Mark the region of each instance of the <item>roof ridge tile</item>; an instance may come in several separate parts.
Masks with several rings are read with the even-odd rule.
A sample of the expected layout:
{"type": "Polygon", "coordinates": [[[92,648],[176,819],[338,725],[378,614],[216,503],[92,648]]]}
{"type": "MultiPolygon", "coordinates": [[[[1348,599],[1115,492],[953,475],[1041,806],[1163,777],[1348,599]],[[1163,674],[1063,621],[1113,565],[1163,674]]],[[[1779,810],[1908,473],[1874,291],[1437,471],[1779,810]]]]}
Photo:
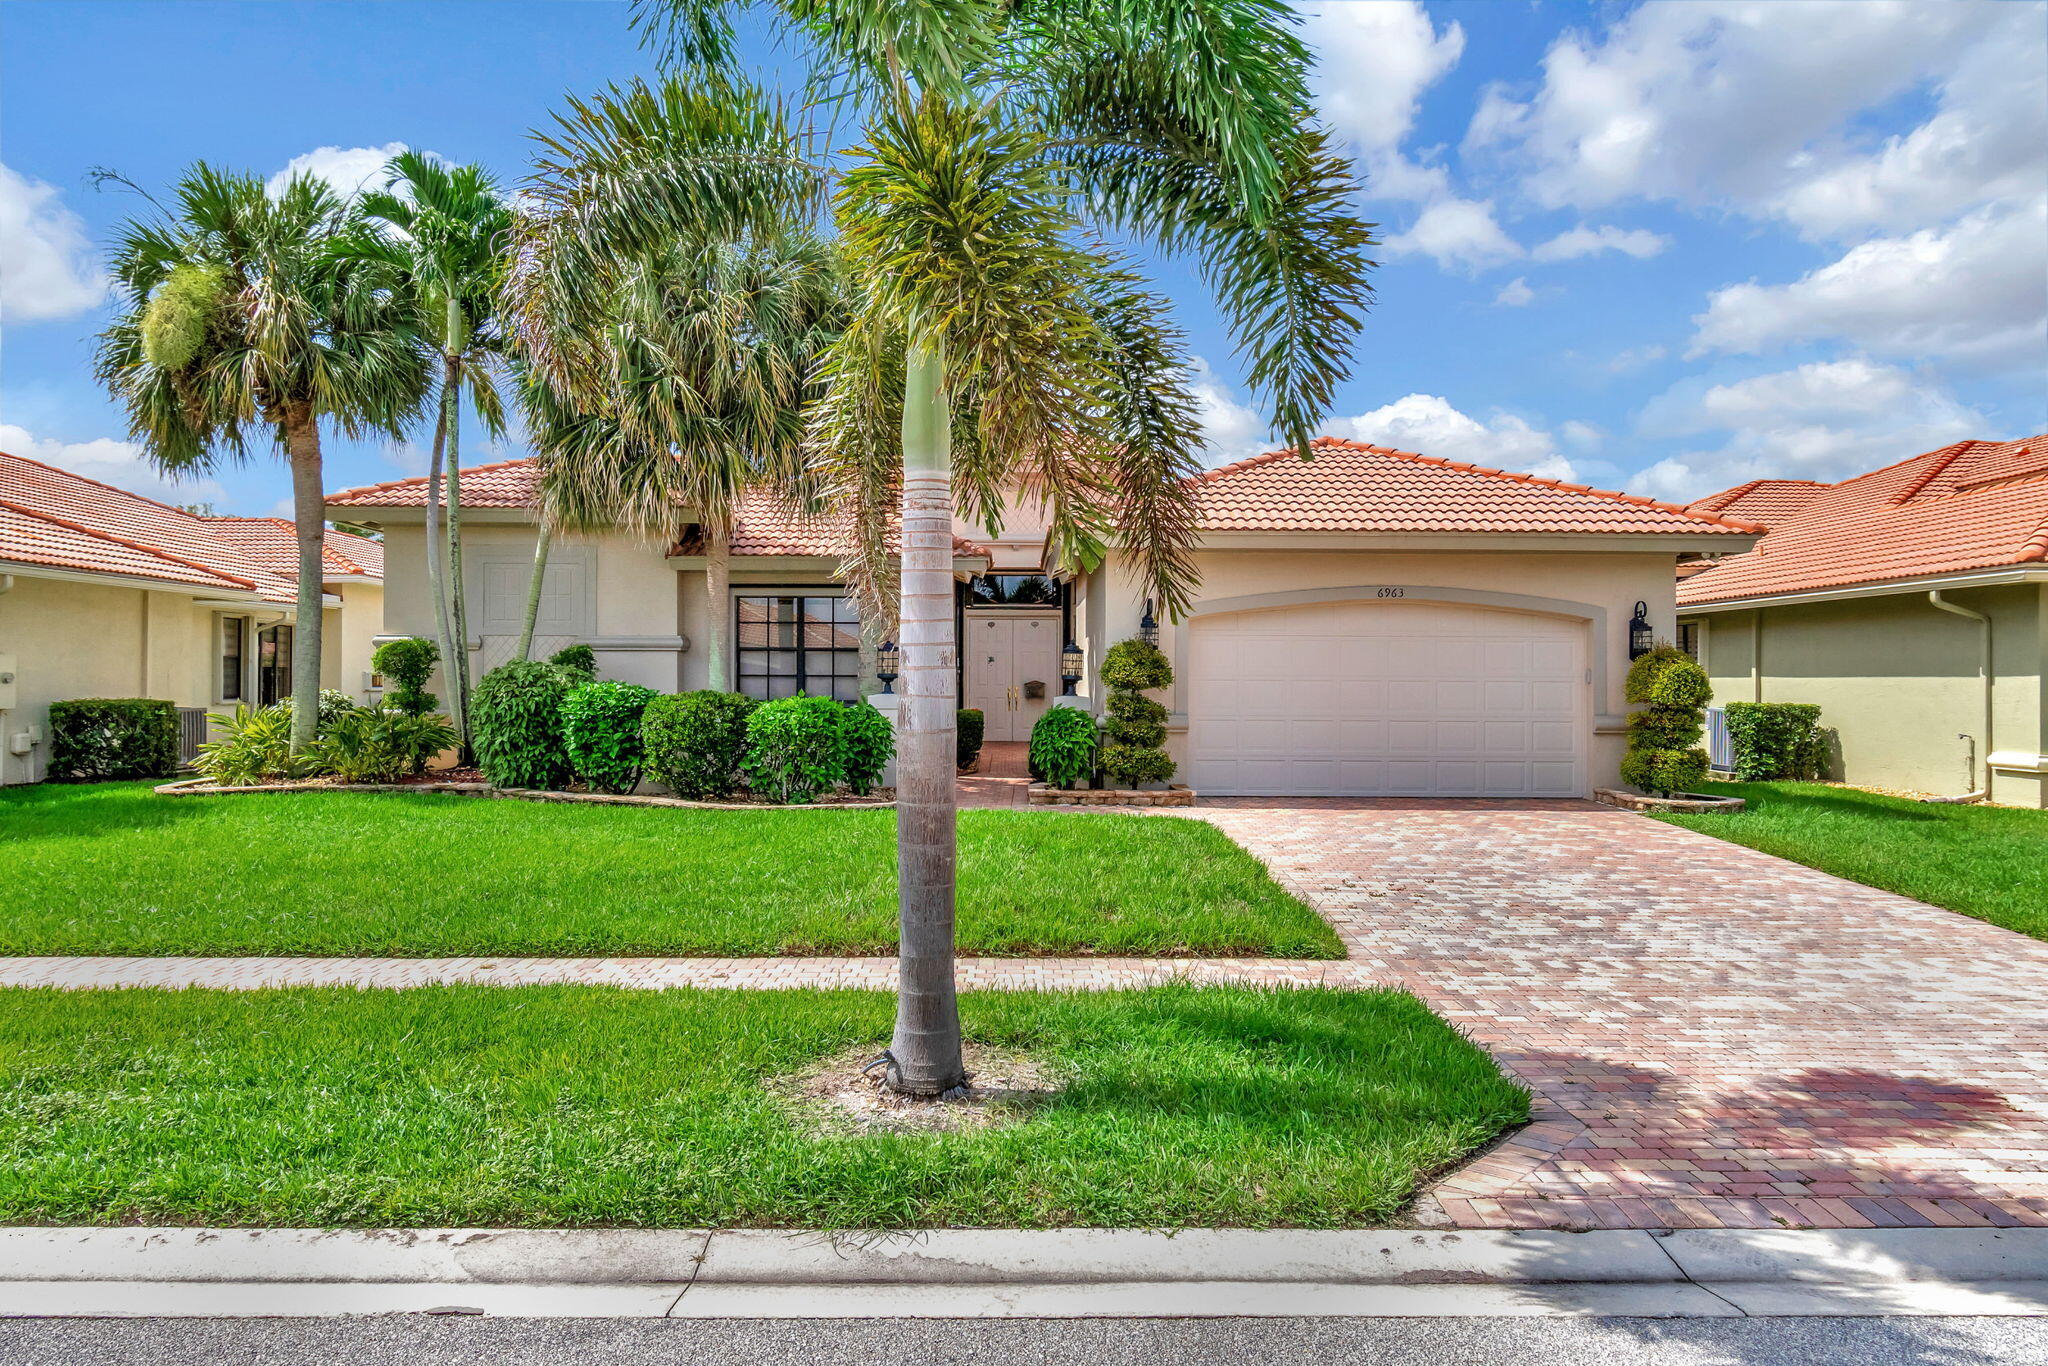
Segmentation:
{"type": "Polygon", "coordinates": [[[126,548],[230,583],[239,584],[255,592],[258,586],[255,581],[138,541],[96,528],[38,509],[0,498],[0,506],[22,515],[70,530],[89,537],[126,548]]]}

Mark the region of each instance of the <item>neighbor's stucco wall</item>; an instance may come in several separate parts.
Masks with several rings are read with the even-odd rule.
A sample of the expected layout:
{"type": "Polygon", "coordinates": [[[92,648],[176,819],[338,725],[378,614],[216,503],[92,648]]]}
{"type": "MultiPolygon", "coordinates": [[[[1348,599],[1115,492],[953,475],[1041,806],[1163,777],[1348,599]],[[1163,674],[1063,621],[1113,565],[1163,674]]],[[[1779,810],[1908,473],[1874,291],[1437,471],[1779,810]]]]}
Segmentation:
{"type": "MultiPolygon", "coordinates": [[[[1587,750],[1591,781],[1599,786],[1617,783],[1624,738],[1620,723],[1628,709],[1621,692],[1627,667],[1628,626],[1637,600],[1647,603],[1651,623],[1660,639],[1676,635],[1674,556],[1668,552],[1540,552],[1211,549],[1195,555],[1201,577],[1196,602],[1316,590],[1389,586],[1469,590],[1562,600],[1605,611],[1603,639],[1587,641],[1604,663],[1605,695],[1589,698],[1593,729],[1587,750]]],[[[1082,624],[1091,674],[1108,646],[1137,633],[1146,592],[1126,562],[1114,557],[1084,586],[1082,624]]],[[[1158,696],[1175,714],[1168,745],[1177,762],[1184,761],[1186,679],[1158,696]]],[[[1161,618],[1160,644],[1170,657],[1177,656],[1177,635],[1185,629],[1161,618]]]]}
{"type": "Polygon", "coordinates": [[[323,684],[343,691],[360,704],[372,701],[376,695],[368,686],[375,639],[383,632],[384,610],[384,588],[381,583],[339,584],[332,591],[343,599],[341,607],[327,611],[323,618],[323,684]]]}
{"type": "MultiPolygon", "coordinates": [[[[1741,700],[1814,703],[1822,707],[1821,722],[1839,737],[1833,776],[1854,784],[1953,795],[1982,780],[1984,755],[1989,751],[2041,754],[2048,734],[2048,585],[2023,584],[1943,593],[1946,600],[1991,616],[1993,638],[1993,731],[1988,747],[1982,732],[1982,694],[1978,671],[1980,626],[1934,607],[1923,592],[1722,612],[1700,617],[1701,653],[1719,702],[1741,700]],[[1969,766],[1973,742],[1977,767],[1969,766]]],[[[2048,804],[2048,781],[2043,775],[1993,771],[1992,800],[2037,808],[2048,804]]]]}

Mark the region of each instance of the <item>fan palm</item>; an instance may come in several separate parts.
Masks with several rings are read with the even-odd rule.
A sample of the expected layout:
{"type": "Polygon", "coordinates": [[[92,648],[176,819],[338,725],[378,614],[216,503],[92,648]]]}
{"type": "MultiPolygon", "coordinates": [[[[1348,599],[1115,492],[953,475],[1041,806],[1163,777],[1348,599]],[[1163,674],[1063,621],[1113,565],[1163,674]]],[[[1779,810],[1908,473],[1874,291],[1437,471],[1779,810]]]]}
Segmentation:
{"type": "Polygon", "coordinates": [[[1314,124],[1306,88],[1308,56],[1279,0],[780,0],[790,39],[810,50],[818,106],[859,133],[855,146],[831,147],[828,131],[804,130],[734,74],[730,6],[721,0],[639,0],[635,22],[691,77],[575,103],[543,146],[519,310],[539,371],[571,373],[582,361],[572,348],[552,348],[541,325],[609,266],[671,241],[808,223],[829,205],[854,294],[849,323],[826,357],[809,440],[814,472],[858,529],[848,579],[875,609],[897,601],[904,701],[898,744],[900,984],[888,1079],[909,1094],[940,1095],[963,1080],[953,961],[955,814],[951,540],[955,510],[992,526],[1016,489],[1042,500],[1061,569],[1093,568],[1114,539],[1170,613],[1186,607],[1195,585],[1192,489],[1200,442],[1186,350],[1163,301],[1103,238],[1121,232],[1194,259],[1218,297],[1253,386],[1284,436],[1302,451],[1344,373],[1368,299],[1370,227],[1353,214],[1351,169],[1314,124]],[[900,584],[893,579],[885,539],[890,504],[901,505],[900,584]]]}
{"type": "Polygon", "coordinates": [[[321,679],[324,512],[321,424],[332,423],[349,435],[400,434],[428,387],[413,327],[387,271],[338,250],[348,219],[346,206],[323,181],[301,174],[271,196],[260,178],[198,163],[182,174],[158,216],[125,224],[113,252],[118,314],[100,337],[95,375],[126,408],[131,433],[158,466],[172,472],[202,472],[248,455],[252,428],[267,427],[289,463],[297,537],[299,606],[293,637],[293,751],[303,751],[314,742],[321,679]]]}

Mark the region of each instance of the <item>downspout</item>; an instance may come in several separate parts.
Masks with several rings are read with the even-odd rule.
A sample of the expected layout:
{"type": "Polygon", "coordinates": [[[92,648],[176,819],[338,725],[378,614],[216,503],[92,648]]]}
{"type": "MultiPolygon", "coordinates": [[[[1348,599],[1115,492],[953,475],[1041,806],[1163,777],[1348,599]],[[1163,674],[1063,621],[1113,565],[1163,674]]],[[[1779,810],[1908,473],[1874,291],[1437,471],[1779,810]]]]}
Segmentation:
{"type": "MultiPolygon", "coordinates": [[[[1988,758],[1993,748],[1993,692],[1991,619],[1987,614],[1952,603],[1944,599],[1940,590],[1931,590],[1928,594],[1929,603],[1937,609],[1975,621],[1980,625],[1979,671],[1982,697],[1981,733],[1976,738],[1976,753],[1971,756],[1966,784],[1972,789],[1962,797],[1944,800],[1959,802],[1988,801],[1991,783],[1988,758]],[[1976,766],[1980,756],[1985,760],[1984,781],[1980,787],[1976,782],[1976,766]]],[[[1970,739],[1966,734],[1957,738],[1970,739]]]]}

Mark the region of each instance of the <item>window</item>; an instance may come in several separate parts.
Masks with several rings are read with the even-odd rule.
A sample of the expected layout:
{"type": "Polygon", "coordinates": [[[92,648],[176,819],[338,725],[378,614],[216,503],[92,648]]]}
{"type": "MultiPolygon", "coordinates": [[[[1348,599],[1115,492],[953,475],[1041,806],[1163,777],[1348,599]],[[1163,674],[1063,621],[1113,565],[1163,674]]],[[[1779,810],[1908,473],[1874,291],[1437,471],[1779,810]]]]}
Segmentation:
{"type": "Polygon", "coordinates": [[[1677,647],[1697,662],[1699,658],[1699,627],[1696,621],[1681,621],[1677,627],[1677,647]]]}
{"type": "Polygon", "coordinates": [[[738,691],[755,699],[770,700],[798,695],[830,696],[844,702],[858,701],[860,627],[854,601],[840,596],[808,595],[748,596],[736,598],[738,691]]]}
{"type": "Polygon", "coordinates": [[[219,672],[218,699],[225,702],[237,702],[243,699],[246,618],[223,616],[218,618],[220,628],[219,647],[219,672]]]}
{"type": "Polygon", "coordinates": [[[268,706],[290,696],[292,691],[293,626],[280,624],[262,628],[257,635],[257,676],[259,705],[268,706]]]}
{"type": "Polygon", "coordinates": [[[975,608],[992,606],[1055,607],[1060,606],[1060,586],[1048,576],[1037,574],[997,574],[976,576],[969,581],[966,597],[966,606],[975,608]]]}

